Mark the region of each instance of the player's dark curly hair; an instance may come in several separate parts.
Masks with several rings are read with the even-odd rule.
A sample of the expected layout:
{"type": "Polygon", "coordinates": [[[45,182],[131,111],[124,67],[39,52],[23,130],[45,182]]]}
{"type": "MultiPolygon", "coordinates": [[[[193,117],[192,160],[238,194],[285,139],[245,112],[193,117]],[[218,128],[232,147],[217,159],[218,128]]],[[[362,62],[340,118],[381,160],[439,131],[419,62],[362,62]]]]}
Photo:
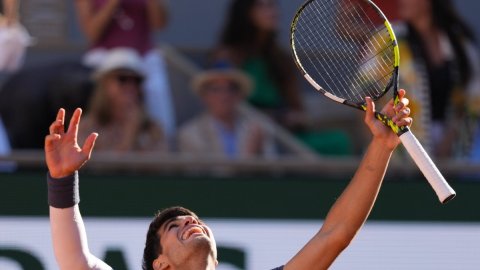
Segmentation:
{"type": "Polygon", "coordinates": [[[189,215],[194,217],[198,220],[198,216],[195,213],[188,209],[178,206],[167,208],[158,212],[150,224],[146,237],[146,241],[143,256],[142,270],[153,270],[153,262],[162,252],[162,247],[160,241],[160,236],[158,231],[164,223],[173,218],[180,216],[189,215]]]}

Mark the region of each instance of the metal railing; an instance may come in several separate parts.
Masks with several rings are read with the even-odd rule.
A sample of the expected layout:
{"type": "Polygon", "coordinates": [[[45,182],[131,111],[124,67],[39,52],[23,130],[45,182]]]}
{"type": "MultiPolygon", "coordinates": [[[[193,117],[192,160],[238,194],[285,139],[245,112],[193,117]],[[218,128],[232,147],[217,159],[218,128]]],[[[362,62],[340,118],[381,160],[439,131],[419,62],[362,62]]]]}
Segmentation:
{"type": "MultiPolygon", "coordinates": [[[[174,153],[165,154],[151,153],[127,153],[121,154],[110,152],[95,152],[84,170],[101,173],[116,173],[161,174],[225,175],[227,176],[247,174],[263,174],[272,175],[295,174],[305,174],[323,177],[342,178],[351,177],[359,165],[361,157],[356,156],[340,158],[331,158],[319,157],[313,160],[307,160],[293,156],[283,156],[272,159],[264,159],[256,158],[231,160],[213,156],[196,156],[174,153]]],[[[12,169],[46,170],[45,160],[43,151],[37,150],[12,151],[9,156],[0,157],[0,167],[8,167],[12,169]]],[[[440,160],[436,162],[444,175],[453,180],[466,177],[480,180],[480,164],[464,161],[440,160]]],[[[394,156],[388,170],[388,174],[400,178],[419,177],[420,172],[414,163],[404,158],[394,156]]]]}

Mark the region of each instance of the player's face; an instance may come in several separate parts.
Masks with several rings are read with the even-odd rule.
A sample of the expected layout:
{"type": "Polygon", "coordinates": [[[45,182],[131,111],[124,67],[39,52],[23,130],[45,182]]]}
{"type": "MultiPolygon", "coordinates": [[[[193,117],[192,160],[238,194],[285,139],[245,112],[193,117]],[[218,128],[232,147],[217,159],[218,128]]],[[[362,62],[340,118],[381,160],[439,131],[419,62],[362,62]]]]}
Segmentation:
{"type": "Polygon", "coordinates": [[[212,232],[209,227],[201,221],[192,216],[186,215],[188,216],[178,216],[167,221],[159,230],[160,237],[160,241],[162,248],[162,256],[164,256],[173,269],[182,268],[186,266],[194,264],[197,262],[205,262],[207,259],[216,264],[216,244],[212,232]]]}

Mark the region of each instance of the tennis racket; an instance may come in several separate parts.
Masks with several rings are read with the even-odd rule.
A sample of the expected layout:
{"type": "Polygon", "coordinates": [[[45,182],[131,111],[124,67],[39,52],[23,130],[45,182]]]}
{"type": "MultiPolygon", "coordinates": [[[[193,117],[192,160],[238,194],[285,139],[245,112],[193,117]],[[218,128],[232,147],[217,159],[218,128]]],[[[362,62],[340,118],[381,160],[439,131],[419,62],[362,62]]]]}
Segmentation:
{"type": "MultiPolygon", "coordinates": [[[[332,100],[345,105],[365,111],[366,105],[364,98],[369,95],[375,102],[393,87],[394,104],[398,104],[399,49],[394,32],[389,22],[381,10],[372,2],[368,0],[309,0],[302,5],[297,12],[292,22],[290,39],[293,56],[296,64],[307,81],[317,90],[332,100]]],[[[454,198],[456,193],[449,185],[417,139],[407,127],[399,127],[390,119],[386,116],[376,112],[375,116],[398,135],[402,143],[432,187],[436,193],[441,203],[445,203],[454,198]]]]}

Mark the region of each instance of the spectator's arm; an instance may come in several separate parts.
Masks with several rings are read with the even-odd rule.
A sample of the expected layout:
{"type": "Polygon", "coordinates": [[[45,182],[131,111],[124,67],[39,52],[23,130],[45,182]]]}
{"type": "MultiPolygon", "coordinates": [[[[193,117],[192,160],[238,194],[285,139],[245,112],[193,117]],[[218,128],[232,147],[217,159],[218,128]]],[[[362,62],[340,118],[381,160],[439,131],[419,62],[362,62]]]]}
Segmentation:
{"type": "Polygon", "coordinates": [[[100,39],[109,23],[111,22],[114,15],[119,5],[120,1],[118,0],[108,0],[105,4],[100,10],[96,11],[93,10],[93,1],[89,0],[76,0],[76,7],[78,19],[81,28],[87,39],[91,43],[93,43],[100,39]]]}
{"type": "Polygon", "coordinates": [[[168,23],[168,11],[167,4],[165,0],[147,0],[147,10],[150,24],[152,28],[156,30],[160,30],[166,27],[168,23]]]}
{"type": "Polygon", "coordinates": [[[19,1],[17,0],[3,0],[4,15],[5,15],[7,25],[10,25],[15,23],[18,22],[19,12],[18,14],[19,5],[19,1]]]}

